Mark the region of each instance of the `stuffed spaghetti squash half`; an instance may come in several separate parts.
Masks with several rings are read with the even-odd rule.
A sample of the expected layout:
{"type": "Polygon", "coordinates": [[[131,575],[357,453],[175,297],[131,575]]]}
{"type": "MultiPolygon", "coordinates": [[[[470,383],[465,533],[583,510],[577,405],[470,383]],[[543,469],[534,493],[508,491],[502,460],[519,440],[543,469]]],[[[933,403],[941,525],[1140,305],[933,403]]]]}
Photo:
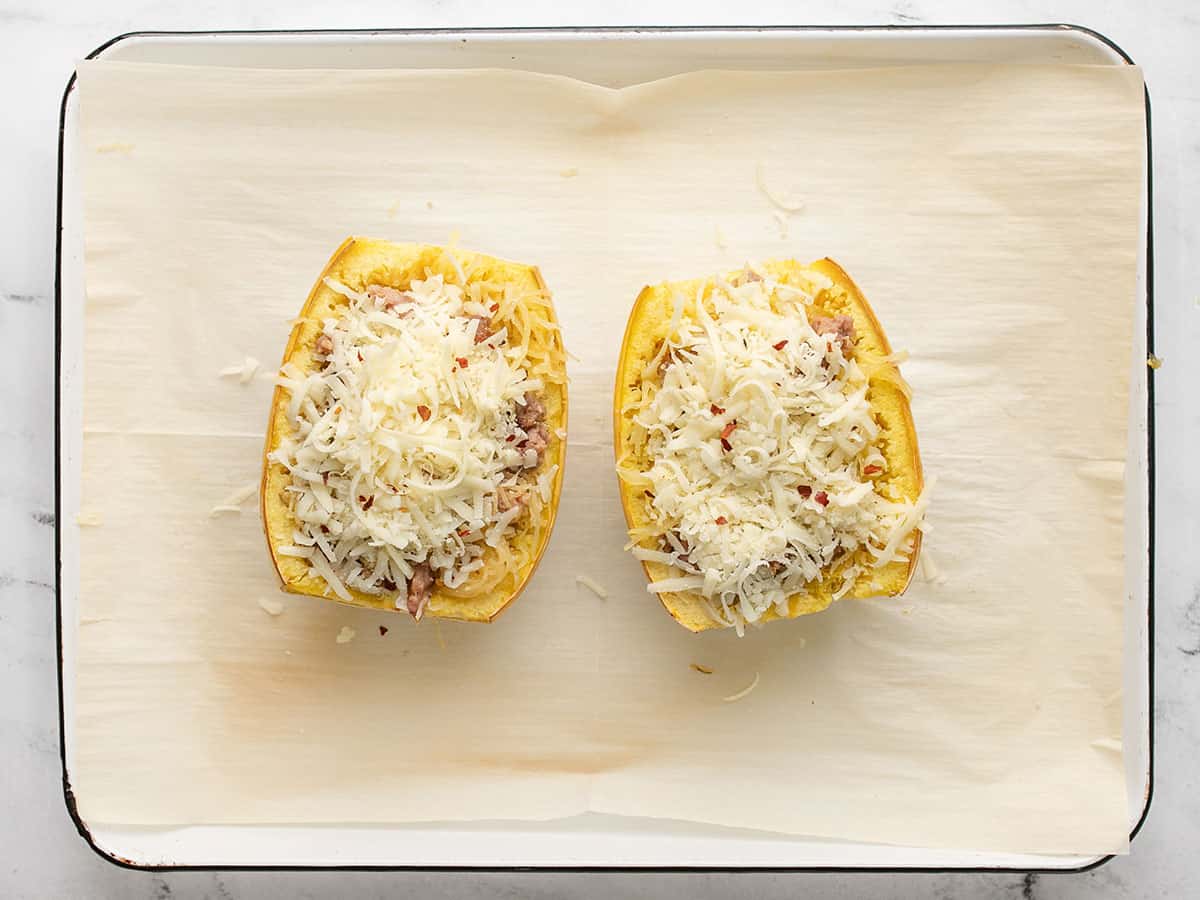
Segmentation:
{"type": "Polygon", "coordinates": [[[567,411],[565,356],[550,296],[536,267],[434,246],[349,238],[336,250],[312,290],[288,339],[268,423],[261,494],[262,512],[270,555],[284,590],[372,608],[478,622],[491,621],[525,588],[549,540],[562,481],[567,411]]]}
{"type": "Polygon", "coordinates": [[[818,612],[839,598],[897,595],[906,589],[917,562],[926,498],[908,391],[881,326],[857,286],[832,259],[803,265],[793,260],[775,261],[714,277],[647,287],[639,295],[630,316],[620,356],[614,398],[614,438],[620,493],[629,529],[630,551],[643,564],[652,591],[680,624],[693,631],[750,624],[818,612]]]}

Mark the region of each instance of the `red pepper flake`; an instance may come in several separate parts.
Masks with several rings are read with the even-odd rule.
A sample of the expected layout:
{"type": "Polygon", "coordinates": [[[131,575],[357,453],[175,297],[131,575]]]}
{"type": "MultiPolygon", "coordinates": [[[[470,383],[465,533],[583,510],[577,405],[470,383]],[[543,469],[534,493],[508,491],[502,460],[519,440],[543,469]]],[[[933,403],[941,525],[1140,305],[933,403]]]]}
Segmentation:
{"type": "Polygon", "coordinates": [[[379,632],[381,637],[386,635],[389,629],[385,626],[381,625],[379,627],[379,632]]]}
{"type": "Polygon", "coordinates": [[[470,529],[465,526],[461,528],[457,532],[460,537],[464,537],[470,534],[470,529]]]}
{"type": "Polygon", "coordinates": [[[825,508],[828,505],[829,501],[827,493],[823,491],[820,491],[815,494],[814,499],[818,504],[825,508]]]}
{"type": "Polygon", "coordinates": [[[459,367],[464,369],[468,367],[468,359],[464,357],[457,357],[456,361],[459,367]]]}
{"type": "Polygon", "coordinates": [[[360,351],[358,352],[357,353],[357,358],[360,363],[364,361],[364,359],[360,351]]]}
{"type": "Polygon", "coordinates": [[[428,421],[431,415],[431,411],[426,405],[418,405],[417,410],[418,414],[423,421],[428,421]]]}
{"type": "Polygon", "coordinates": [[[882,470],[881,466],[874,464],[865,466],[863,470],[864,475],[874,475],[880,473],[882,470]]]}
{"type": "Polygon", "coordinates": [[[505,441],[507,442],[511,442],[515,440],[516,439],[516,435],[514,434],[510,434],[506,436],[505,441]]]}
{"type": "Polygon", "coordinates": [[[496,313],[499,309],[499,303],[494,303],[489,306],[489,312],[496,313]]]}
{"type": "Polygon", "coordinates": [[[721,433],[721,437],[723,440],[729,437],[737,427],[737,422],[735,420],[726,424],[721,433]]]}
{"type": "Polygon", "coordinates": [[[806,499],[810,497],[812,493],[812,488],[807,485],[798,485],[798,491],[801,498],[806,499]]]}
{"type": "Polygon", "coordinates": [[[725,409],[720,407],[713,403],[710,407],[710,412],[715,416],[719,416],[725,413],[725,409]]]}
{"type": "Polygon", "coordinates": [[[374,495],[367,497],[359,497],[360,502],[363,504],[363,508],[364,512],[369,510],[372,506],[375,499],[374,495]]]}
{"type": "Polygon", "coordinates": [[[715,524],[719,525],[723,525],[727,524],[727,520],[725,516],[719,516],[714,519],[715,524]]]}
{"type": "Polygon", "coordinates": [[[330,473],[328,471],[324,471],[320,474],[322,474],[322,480],[324,484],[328,485],[329,477],[330,473]]]}
{"type": "Polygon", "coordinates": [[[827,341],[827,350],[828,354],[833,352],[833,345],[832,341],[827,341]]]}
{"type": "Polygon", "coordinates": [[[727,452],[731,451],[732,446],[728,440],[724,438],[721,438],[721,444],[724,450],[727,452]]]}
{"type": "Polygon", "coordinates": [[[773,345],[773,349],[779,351],[783,349],[789,341],[785,339],[773,345]]]}

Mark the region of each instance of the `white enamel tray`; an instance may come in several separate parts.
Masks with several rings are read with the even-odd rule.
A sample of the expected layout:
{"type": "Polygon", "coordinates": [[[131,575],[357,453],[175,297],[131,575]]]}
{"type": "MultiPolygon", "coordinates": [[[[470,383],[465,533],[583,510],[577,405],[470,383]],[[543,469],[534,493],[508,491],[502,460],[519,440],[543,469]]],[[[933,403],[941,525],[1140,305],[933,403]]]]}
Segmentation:
{"type": "MultiPolygon", "coordinates": [[[[78,608],[79,547],[74,517],[79,507],[82,432],[83,244],[78,147],[78,98],[73,78],[64,95],[61,120],[57,318],[57,508],[60,705],[65,798],[82,836],[100,854],[120,865],[154,868],[489,868],[603,869],[1078,870],[1102,864],[1107,858],[967,852],[801,839],[680,822],[593,815],[543,823],[485,823],[411,826],[267,826],[147,828],[101,826],[78,819],[72,792],[74,674],[78,608]]],[[[757,69],[840,68],[944,62],[992,62],[1130,64],[1129,58],[1107,39],[1080,27],[1045,25],[996,27],[524,29],[426,31],[137,33],[117,37],[90,55],[113,60],[272,68],[501,67],[559,74],[619,87],[700,68],[757,69]]],[[[1147,191],[1143,201],[1145,236],[1135,307],[1126,512],[1126,634],[1124,648],[1124,741],[1131,836],[1145,818],[1151,792],[1152,566],[1153,443],[1152,380],[1144,361],[1152,346],[1151,218],[1147,191]]]]}

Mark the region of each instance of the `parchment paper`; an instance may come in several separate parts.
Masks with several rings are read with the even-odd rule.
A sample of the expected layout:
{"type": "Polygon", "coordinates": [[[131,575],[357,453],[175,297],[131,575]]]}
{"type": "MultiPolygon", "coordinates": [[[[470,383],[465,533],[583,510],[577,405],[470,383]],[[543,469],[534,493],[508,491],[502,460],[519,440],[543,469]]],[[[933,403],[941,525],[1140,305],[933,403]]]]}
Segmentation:
{"type": "Polygon", "coordinates": [[[122,824],[377,822],[558,817],[589,811],[681,819],[851,840],[1002,851],[1123,852],[1128,828],[1121,739],[1122,499],[1143,124],[1141,72],[1129,67],[952,66],[799,73],[699,72],[616,92],[556,77],[501,71],[265,71],[89,62],[81,65],[87,256],[83,508],[102,524],[83,529],[74,790],[86,820],[122,824]],[[257,602],[278,595],[253,501],[240,516],[209,517],[209,508],[258,475],[270,384],[216,377],[248,355],[276,366],[290,323],[326,258],[347,234],[445,243],[456,232],[462,246],[539,265],[555,295],[572,363],[570,442],[559,525],[530,590],[492,627],[421,622],[295,597],[273,618],[257,602]],[[611,380],[626,313],[643,283],[704,274],[752,258],[836,258],[864,288],[896,347],[905,348],[926,472],[937,479],[927,549],[943,576],[893,601],[842,602],[826,613],[749,634],[686,634],[662,611],[627,554],[611,459],[611,380]],[[771,191],[804,199],[805,210],[782,217],[756,186],[756,165],[771,191]],[[574,582],[587,573],[611,592],[604,601],[574,582]],[[722,702],[759,674],[758,689],[737,703],[722,702]]]}

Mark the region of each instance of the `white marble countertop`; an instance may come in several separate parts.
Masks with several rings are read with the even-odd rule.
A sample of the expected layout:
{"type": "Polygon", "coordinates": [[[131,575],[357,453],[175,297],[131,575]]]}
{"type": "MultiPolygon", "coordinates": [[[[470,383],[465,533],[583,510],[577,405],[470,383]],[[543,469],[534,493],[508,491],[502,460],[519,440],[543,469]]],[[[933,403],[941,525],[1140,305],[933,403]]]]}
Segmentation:
{"type": "Polygon", "coordinates": [[[382,897],[406,892],[422,897],[493,896],[792,896],[799,892],[838,897],[1180,897],[1200,895],[1200,795],[1193,758],[1200,734],[1200,697],[1192,680],[1200,673],[1200,470],[1191,462],[1200,443],[1200,407],[1186,399],[1200,377],[1200,360],[1189,352],[1200,340],[1200,226],[1193,214],[1200,209],[1200,13],[1191,0],[1111,4],[993,0],[968,5],[947,0],[831,0],[823,4],[704,0],[675,4],[618,0],[574,4],[537,0],[506,4],[348,0],[328,5],[212,0],[171,9],[144,0],[62,1],[52,9],[30,0],[0,0],[0,84],[4,85],[5,138],[0,145],[3,216],[0,231],[0,329],[9,351],[0,355],[0,381],[9,391],[12,414],[0,422],[0,532],[6,537],[0,559],[0,818],[0,898],[123,898],[382,897]],[[121,870],[100,859],[76,834],[63,803],[58,739],[54,626],[53,301],[57,114],[62,90],[76,61],[115,34],[134,30],[603,24],[950,24],[1068,22],[1089,26],[1115,40],[1144,68],[1153,103],[1156,348],[1165,365],[1156,374],[1158,450],[1155,790],[1152,810],[1129,855],[1083,875],[792,875],[297,873],[149,873],[121,870]]]}

